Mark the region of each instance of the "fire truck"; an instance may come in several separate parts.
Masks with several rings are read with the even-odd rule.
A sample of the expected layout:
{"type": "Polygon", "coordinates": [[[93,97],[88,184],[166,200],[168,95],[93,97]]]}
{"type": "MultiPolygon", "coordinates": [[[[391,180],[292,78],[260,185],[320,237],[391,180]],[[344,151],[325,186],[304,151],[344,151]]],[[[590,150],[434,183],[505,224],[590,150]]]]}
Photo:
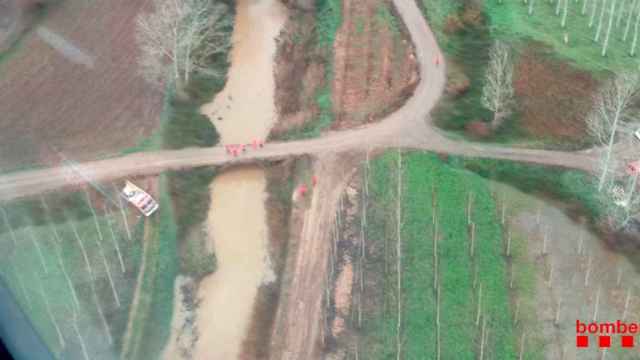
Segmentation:
{"type": "Polygon", "coordinates": [[[125,199],[136,207],[141,213],[147,217],[151,215],[157,210],[159,206],[157,202],[146,192],[137,186],[127,180],[125,186],[122,190],[122,195],[125,199]]]}

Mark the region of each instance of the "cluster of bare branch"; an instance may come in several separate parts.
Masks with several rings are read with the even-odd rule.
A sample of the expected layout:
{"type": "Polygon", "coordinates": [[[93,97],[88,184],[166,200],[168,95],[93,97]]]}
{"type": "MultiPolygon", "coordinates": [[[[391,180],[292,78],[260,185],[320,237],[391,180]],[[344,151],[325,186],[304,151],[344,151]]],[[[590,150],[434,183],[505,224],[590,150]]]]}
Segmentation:
{"type": "Polygon", "coordinates": [[[640,117],[636,106],[640,96],[640,76],[636,73],[624,73],[618,75],[604,86],[595,97],[594,108],[587,118],[589,132],[598,144],[602,146],[598,189],[603,196],[604,202],[607,206],[609,215],[616,225],[625,227],[631,219],[640,215],[640,197],[637,193],[637,175],[630,175],[624,171],[626,165],[635,160],[639,160],[638,151],[638,141],[633,135],[640,127],[640,117]]]}
{"type": "Polygon", "coordinates": [[[490,51],[490,59],[486,73],[486,77],[481,100],[484,107],[493,112],[493,118],[491,122],[492,128],[497,128],[505,117],[511,114],[514,101],[514,90],[512,82],[513,74],[513,64],[510,46],[501,41],[496,41],[490,51]]]}
{"type": "Polygon", "coordinates": [[[153,0],[153,12],[140,15],[137,20],[137,31],[136,35],[141,51],[139,63],[143,77],[152,83],[160,85],[169,80],[173,81],[179,90],[189,82],[193,73],[198,73],[213,76],[220,76],[219,72],[210,65],[212,57],[227,51],[230,45],[228,28],[232,25],[227,6],[214,0],[153,0]]]}

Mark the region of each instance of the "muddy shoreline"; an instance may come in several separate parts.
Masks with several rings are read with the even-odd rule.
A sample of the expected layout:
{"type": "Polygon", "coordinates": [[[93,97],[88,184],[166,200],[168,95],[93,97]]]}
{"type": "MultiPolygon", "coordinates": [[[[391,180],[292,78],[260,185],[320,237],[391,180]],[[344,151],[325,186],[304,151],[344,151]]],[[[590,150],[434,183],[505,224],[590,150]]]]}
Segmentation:
{"type": "Polygon", "coordinates": [[[289,230],[292,214],[292,206],[291,195],[293,190],[292,181],[296,161],[295,159],[264,165],[267,179],[266,193],[267,197],[265,204],[267,210],[267,226],[269,234],[268,251],[276,280],[270,284],[262,285],[259,289],[253,309],[251,324],[243,343],[239,359],[268,359],[270,353],[271,331],[275,320],[276,310],[279,302],[282,283],[282,277],[284,270],[289,242],[289,230]]]}

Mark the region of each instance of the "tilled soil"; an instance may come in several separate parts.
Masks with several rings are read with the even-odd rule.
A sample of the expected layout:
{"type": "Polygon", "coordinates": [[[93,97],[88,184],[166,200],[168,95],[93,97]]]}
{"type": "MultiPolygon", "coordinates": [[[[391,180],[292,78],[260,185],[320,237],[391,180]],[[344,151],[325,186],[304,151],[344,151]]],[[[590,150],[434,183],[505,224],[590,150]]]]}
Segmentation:
{"type": "Polygon", "coordinates": [[[319,157],[315,164],[313,173],[317,177],[318,182],[312,193],[308,210],[296,209],[293,213],[304,211],[298,215],[303,219],[302,223],[292,224],[290,243],[293,247],[287,257],[284,274],[291,274],[283,280],[283,288],[273,328],[270,358],[280,360],[315,359],[319,357],[319,345],[323,338],[323,295],[325,290],[328,267],[328,257],[331,250],[332,232],[327,230],[333,226],[337,205],[350,177],[355,170],[354,166],[360,161],[359,157],[342,155],[339,162],[334,154],[319,157]]]}
{"type": "Polygon", "coordinates": [[[150,87],[138,74],[137,57],[138,52],[135,37],[135,19],[148,2],[142,1],[116,0],[104,1],[67,0],[50,6],[41,24],[96,60],[93,68],[74,63],[42,40],[35,31],[26,33],[15,50],[0,64],[0,111],[3,115],[0,121],[0,167],[4,169],[27,165],[46,164],[60,160],[54,153],[54,148],[77,160],[84,160],[118,152],[139,142],[158,124],[162,101],[162,91],[150,87]]]}
{"type": "Polygon", "coordinates": [[[301,127],[314,119],[318,112],[315,95],[328,81],[332,81],[333,109],[336,117],[331,129],[344,129],[356,127],[376,120],[400,107],[412,93],[418,81],[417,65],[412,45],[403,23],[396,15],[391,2],[387,0],[348,0],[343,2],[343,24],[336,37],[333,59],[325,59],[329,53],[316,48],[316,35],[310,25],[314,20],[313,13],[293,10],[281,36],[277,58],[276,77],[277,94],[276,103],[280,117],[271,134],[272,138],[277,137],[289,130],[301,127]],[[332,62],[333,76],[328,76],[332,66],[324,66],[332,62]]]}
{"type": "Polygon", "coordinates": [[[586,123],[585,119],[592,106],[592,99],[598,85],[597,81],[587,72],[572,68],[569,64],[556,60],[546,58],[542,48],[531,46],[520,56],[515,70],[516,74],[514,82],[515,91],[519,99],[519,109],[522,115],[521,125],[526,132],[532,136],[549,138],[554,140],[583,141],[587,134],[586,123]]]}
{"type": "Polygon", "coordinates": [[[397,17],[390,1],[382,0],[344,0],[343,5],[343,24],[338,33],[334,45],[335,56],[334,60],[335,76],[333,87],[334,110],[337,114],[333,128],[348,128],[372,121],[402,105],[404,101],[413,91],[418,79],[414,51],[401,20],[397,17]]]}

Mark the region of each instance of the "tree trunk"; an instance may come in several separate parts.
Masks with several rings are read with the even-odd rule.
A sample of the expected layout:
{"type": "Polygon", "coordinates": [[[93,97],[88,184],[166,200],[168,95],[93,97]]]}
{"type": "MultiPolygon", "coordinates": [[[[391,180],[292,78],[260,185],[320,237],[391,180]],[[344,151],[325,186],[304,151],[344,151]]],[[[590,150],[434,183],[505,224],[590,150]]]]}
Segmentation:
{"type": "Polygon", "coordinates": [[[588,4],[588,0],[584,0],[583,3],[583,5],[581,11],[581,15],[585,15],[586,13],[587,8],[588,4]]]}
{"type": "Polygon", "coordinates": [[[122,200],[122,198],[119,190],[114,183],[112,186],[114,190],[117,195],[119,208],[123,222],[125,226],[125,228],[128,240],[131,241],[132,237],[125,209],[125,206],[122,200]]]}
{"type": "Polygon", "coordinates": [[[631,23],[632,17],[636,9],[637,1],[638,0],[634,0],[631,5],[627,19],[623,36],[622,40],[624,41],[622,42],[626,42],[631,25],[631,23]]]}
{"type": "Polygon", "coordinates": [[[640,24],[640,11],[638,11],[636,17],[636,21],[634,29],[634,35],[632,43],[630,52],[630,56],[635,56],[636,47],[637,43],[638,35],[638,28],[640,24]]]}
{"type": "Polygon", "coordinates": [[[526,337],[526,333],[525,331],[522,335],[521,339],[521,343],[519,355],[519,360],[522,360],[524,355],[525,343],[526,337]]]}
{"type": "Polygon", "coordinates": [[[622,110],[618,107],[615,112],[613,124],[611,128],[611,132],[608,143],[606,151],[606,155],[604,163],[604,167],[600,176],[599,181],[598,187],[598,191],[602,191],[609,169],[609,163],[611,160],[611,156],[613,148],[615,137],[617,131],[619,119],[622,110]]]}
{"type": "Polygon", "coordinates": [[[528,14],[529,16],[533,15],[534,6],[535,0],[530,0],[530,1],[528,9],[528,14]]]}
{"type": "Polygon", "coordinates": [[[628,289],[625,301],[624,309],[621,321],[625,321],[627,316],[629,306],[631,297],[631,289],[628,289]]]}
{"type": "Polygon", "coordinates": [[[605,38],[601,55],[604,57],[607,53],[610,36],[611,31],[613,23],[613,19],[615,12],[615,10],[616,0],[613,0],[612,3],[611,10],[609,18],[609,22],[607,32],[605,38]]]}
{"type": "Polygon", "coordinates": [[[397,315],[396,338],[397,351],[396,352],[396,359],[399,360],[402,358],[402,343],[401,339],[402,319],[402,257],[401,222],[402,188],[402,155],[400,151],[398,151],[397,166],[397,188],[396,211],[396,234],[397,238],[396,249],[397,292],[397,315]]]}
{"type": "Polygon", "coordinates": [[[77,313],[74,312],[72,323],[72,325],[77,336],[79,340],[84,359],[89,360],[89,358],[84,340],[81,335],[77,325],[77,313]]]}
{"type": "Polygon", "coordinates": [[[29,226],[28,231],[33,244],[37,251],[39,257],[45,274],[48,274],[48,269],[45,263],[44,257],[41,248],[37,239],[36,238],[32,228],[30,227],[29,226]]]}
{"type": "Polygon", "coordinates": [[[599,310],[599,306],[601,289],[600,286],[599,286],[597,290],[595,303],[594,307],[594,311],[592,319],[592,322],[596,322],[599,310]]]}
{"type": "Polygon", "coordinates": [[[598,23],[598,25],[594,39],[595,42],[598,42],[600,38],[603,22],[604,18],[604,14],[606,9],[607,0],[603,0],[603,1],[599,18],[598,23]]]}

